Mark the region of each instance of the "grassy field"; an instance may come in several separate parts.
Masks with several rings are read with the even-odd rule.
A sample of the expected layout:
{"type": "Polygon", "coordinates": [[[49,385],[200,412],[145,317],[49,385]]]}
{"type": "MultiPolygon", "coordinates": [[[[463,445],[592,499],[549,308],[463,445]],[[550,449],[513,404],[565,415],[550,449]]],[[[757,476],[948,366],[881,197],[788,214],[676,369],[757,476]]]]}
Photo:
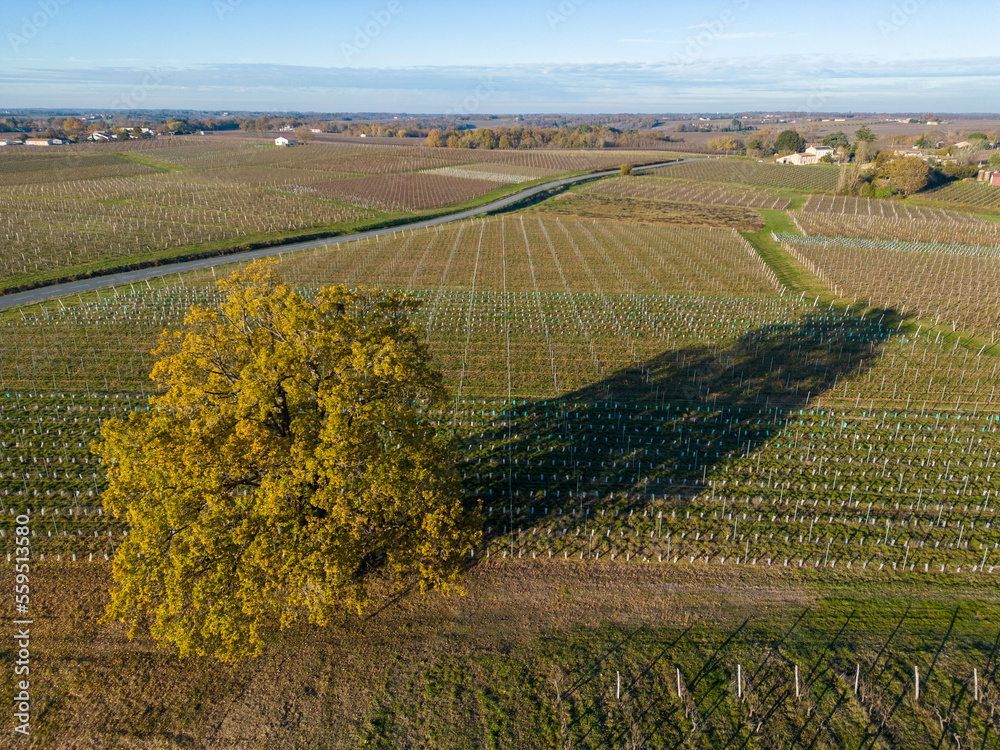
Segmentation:
{"type": "Polygon", "coordinates": [[[256,662],[233,666],[172,656],[144,638],[129,642],[118,628],[96,625],[109,583],[105,565],[41,567],[33,579],[38,595],[34,648],[41,666],[36,681],[37,747],[395,748],[708,747],[922,748],[994,746],[997,740],[996,650],[1000,610],[995,587],[960,578],[884,583],[811,574],[687,568],[666,575],[654,565],[516,562],[482,564],[471,571],[466,597],[408,597],[365,618],[349,618],[335,627],[291,630],[256,662]],[[914,666],[920,674],[920,699],[914,697],[914,666]],[[974,696],[973,668],[980,692],[974,696]]]}
{"type": "MultiPolygon", "coordinates": [[[[910,217],[903,243],[961,230],[964,251],[910,247],[905,262],[864,233],[859,203],[849,218],[803,197],[791,211],[733,203],[737,190],[690,181],[686,203],[592,186],[503,215],[281,256],[279,271],[306,294],[332,282],[406,290],[423,301],[419,316],[454,399],[448,409],[430,416],[462,440],[464,492],[483,506],[485,540],[471,558],[467,597],[406,594],[362,619],[286,633],[260,661],[236,666],[177,658],[98,620],[108,584],[108,560],[128,530],[102,513],[102,473],[87,449],[105,419],[146,407],[151,349],[161,329],[177,327],[192,304],[218,304],[215,282],[226,267],[63,299],[0,314],[0,539],[9,551],[16,514],[30,508],[37,566],[31,583],[38,622],[37,747],[653,747],[976,748],[997,746],[1000,504],[1000,357],[985,330],[970,318],[932,311],[996,307],[996,291],[972,293],[961,272],[939,262],[940,285],[929,289],[907,280],[924,272],[917,257],[991,262],[992,227],[957,213],[910,217]],[[865,283],[892,289],[893,297],[868,296],[865,283]]],[[[194,149],[171,162],[190,170],[213,158],[194,149]]],[[[755,181],[740,194],[753,202],[770,195],[755,181]]]]}

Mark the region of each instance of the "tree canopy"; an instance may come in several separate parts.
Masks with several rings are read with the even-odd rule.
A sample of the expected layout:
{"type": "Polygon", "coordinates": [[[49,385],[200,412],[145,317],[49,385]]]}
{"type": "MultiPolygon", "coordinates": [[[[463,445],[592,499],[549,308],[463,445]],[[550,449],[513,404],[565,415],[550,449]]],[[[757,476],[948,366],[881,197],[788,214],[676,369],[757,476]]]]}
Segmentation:
{"type": "Polygon", "coordinates": [[[829,134],[822,140],[822,145],[832,148],[847,147],[849,146],[849,140],[846,134],[841,131],[837,131],[829,134]]]}
{"type": "Polygon", "coordinates": [[[399,295],[332,287],[308,300],[279,281],[272,266],[259,261],[219,283],[226,297],[219,309],[192,307],[181,330],[162,333],[151,375],[163,391],[150,399],[150,410],[103,423],[102,441],[92,447],[107,469],[106,508],[127,523],[130,532],[113,557],[114,586],[106,617],[137,627],[148,622],[152,636],[184,653],[213,654],[226,661],[259,654],[279,629],[304,621],[325,625],[337,612],[362,611],[380,592],[418,583],[421,589],[461,590],[462,561],[478,537],[473,514],[464,508],[453,446],[436,433],[431,417],[445,397],[440,374],[431,368],[424,332],[409,319],[416,303],[399,295]]]}
{"type": "Polygon", "coordinates": [[[737,151],[743,147],[742,143],[737,139],[730,136],[721,136],[708,140],[707,148],[717,151],[737,151]]]}
{"type": "Polygon", "coordinates": [[[855,137],[856,141],[872,143],[876,141],[877,137],[873,131],[865,125],[862,125],[855,133],[855,137]]]}
{"type": "Polygon", "coordinates": [[[775,140],[774,147],[779,153],[796,153],[805,150],[805,139],[796,130],[788,129],[780,133],[775,140]]]}
{"type": "Polygon", "coordinates": [[[929,177],[929,168],[926,162],[917,157],[899,157],[890,160],[886,167],[887,174],[891,184],[905,196],[911,195],[923,189],[927,185],[929,177]]]}

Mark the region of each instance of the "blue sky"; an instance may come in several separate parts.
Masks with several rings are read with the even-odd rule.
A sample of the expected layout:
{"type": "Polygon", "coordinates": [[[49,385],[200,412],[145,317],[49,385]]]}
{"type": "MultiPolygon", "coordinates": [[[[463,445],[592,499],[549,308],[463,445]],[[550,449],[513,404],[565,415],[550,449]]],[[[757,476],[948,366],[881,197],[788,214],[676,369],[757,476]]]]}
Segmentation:
{"type": "Polygon", "coordinates": [[[404,111],[416,113],[465,112],[671,112],[791,109],[807,111],[1000,111],[1000,54],[992,52],[992,30],[1000,27],[1000,5],[994,0],[944,3],[939,0],[877,0],[814,4],[776,0],[726,0],[698,3],[585,0],[510,0],[500,3],[462,3],[401,0],[266,3],[261,0],[174,0],[169,3],[113,3],[102,0],[5,0],[0,11],[0,108],[33,107],[256,109],[279,111],[404,111]]]}

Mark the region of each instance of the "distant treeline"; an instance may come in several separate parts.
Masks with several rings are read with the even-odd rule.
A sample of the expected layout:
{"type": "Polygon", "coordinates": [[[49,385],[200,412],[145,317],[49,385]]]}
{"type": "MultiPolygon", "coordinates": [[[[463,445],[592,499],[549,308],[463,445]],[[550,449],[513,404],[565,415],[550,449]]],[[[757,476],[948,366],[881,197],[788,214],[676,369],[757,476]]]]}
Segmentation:
{"type": "MultiPolygon", "coordinates": [[[[470,123],[433,127],[433,122],[403,121],[387,123],[352,121],[320,121],[296,117],[276,116],[205,118],[167,116],[159,121],[124,115],[111,118],[91,117],[85,120],[74,116],[43,118],[8,117],[0,120],[0,131],[27,136],[67,138],[72,141],[85,140],[92,132],[112,133],[119,139],[237,130],[258,133],[293,130],[298,140],[309,141],[318,133],[334,133],[357,136],[426,139],[428,145],[434,147],[505,149],[532,148],[560,148],[649,147],[658,142],[682,142],[683,138],[670,135],[661,130],[622,129],[608,125],[583,123],[575,126],[543,127],[530,126],[478,128],[470,123]]],[[[644,118],[635,123],[647,126],[657,124],[654,118],[644,118]]]]}
{"type": "Polygon", "coordinates": [[[677,140],[664,133],[654,132],[638,132],[634,130],[621,130],[611,127],[582,125],[577,127],[542,128],[509,127],[460,130],[455,128],[431,129],[427,135],[427,145],[431,147],[499,149],[552,148],[581,149],[612,147],[647,147],[656,142],[667,142],[677,140]]]}

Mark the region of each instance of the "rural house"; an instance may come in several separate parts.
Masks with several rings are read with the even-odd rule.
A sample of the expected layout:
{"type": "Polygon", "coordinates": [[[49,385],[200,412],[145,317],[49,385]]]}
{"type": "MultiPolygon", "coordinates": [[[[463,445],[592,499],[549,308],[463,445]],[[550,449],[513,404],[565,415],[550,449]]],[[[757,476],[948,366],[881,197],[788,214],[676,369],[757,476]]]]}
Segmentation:
{"type": "Polygon", "coordinates": [[[779,157],[775,163],[782,164],[807,165],[817,164],[821,158],[814,154],[802,153],[794,153],[787,156],[779,157]]]}

